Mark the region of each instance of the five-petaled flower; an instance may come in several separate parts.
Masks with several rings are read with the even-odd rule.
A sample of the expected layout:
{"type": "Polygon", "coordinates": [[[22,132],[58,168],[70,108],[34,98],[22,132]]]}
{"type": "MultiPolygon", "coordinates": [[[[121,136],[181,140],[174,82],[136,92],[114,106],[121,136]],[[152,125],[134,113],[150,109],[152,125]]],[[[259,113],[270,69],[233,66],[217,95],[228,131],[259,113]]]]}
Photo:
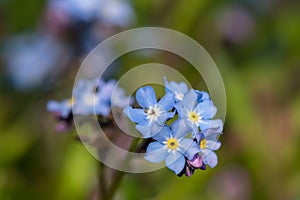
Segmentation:
{"type": "Polygon", "coordinates": [[[174,94],[175,100],[176,102],[181,101],[182,101],[182,100],[184,96],[188,91],[188,87],[186,83],[183,82],[177,83],[173,81],[168,82],[166,77],[164,77],[165,88],[166,92],[172,92],[174,94]]]}
{"type": "Polygon", "coordinates": [[[171,128],[168,126],[164,126],[160,133],[152,137],[156,140],[156,141],[149,144],[149,145],[146,151],[145,158],[147,160],[156,163],[158,163],[164,160],[167,167],[173,171],[178,174],[184,169],[186,161],[185,158],[192,159],[200,150],[199,145],[197,145],[195,141],[191,139],[184,137],[189,133],[189,129],[182,120],[177,120],[172,124],[171,128]]]}
{"type": "Polygon", "coordinates": [[[200,148],[200,155],[203,156],[203,163],[208,165],[212,168],[216,166],[218,162],[218,159],[216,154],[214,151],[219,149],[221,146],[220,140],[219,142],[218,140],[220,134],[223,134],[218,130],[220,129],[207,129],[206,131],[200,132],[196,134],[196,139],[198,144],[200,148]]]}
{"type": "Polygon", "coordinates": [[[137,90],[136,95],[136,99],[141,108],[132,108],[131,106],[127,106],[124,110],[124,114],[128,116],[131,121],[137,123],[136,128],[145,138],[151,137],[157,134],[162,130],[164,126],[166,121],[174,116],[175,112],[168,112],[173,108],[175,100],[173,93],[167,92],[157,103],[156,95],[153,87],[149,86],[145,86],[137,90]]]}
{"type": "Polygon", "coordinates": [[[190,89],[183,98],[183,99],[180,103],[179,101],[179,105],[177,108],[179,118],[184,120],[188,127],[190,127],[192,131],[194,136],[199,130],[203,131],[209,128],[219,128],[221,132],[222,130],[223,124],[222,120],[218,119],[212,119],[215,115],[217,111],[217,108],[212,104],[214,103],[210,100],[204,99],[199,102],[199,90],[198,92],[194,91],[196,90],[190,89]]]}

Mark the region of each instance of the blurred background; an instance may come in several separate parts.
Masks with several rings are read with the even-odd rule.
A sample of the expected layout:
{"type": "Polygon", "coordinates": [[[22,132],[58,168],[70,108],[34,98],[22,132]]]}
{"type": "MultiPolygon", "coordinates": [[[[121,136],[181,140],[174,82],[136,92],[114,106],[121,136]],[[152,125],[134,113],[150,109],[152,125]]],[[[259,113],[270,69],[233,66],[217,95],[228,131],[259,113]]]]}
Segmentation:
{"type": "MultiPolygon", "coordinates": [[[[54,116],[46,111],[46,102],[51,99],[62,99],[70,97],[76,73],[85,55],[104,39],[126,29],[147,26],[159,26],[180,31],[198,41],[208,52],[216,63],[223,77],[227,95],[227,115],[222,140],[223,146],[217,153],[219,157],[219,165],[215,168],[197,172],[191,177],[177,177],[167,169],[145,174],[129,174],[125,176],[114,199],[239,199],[300,199],[300,158],[300,77],[300,2],[291,0],[238,0],[234,1],[182,0],[151,0],[147,1],[133,0],[25,0],[1,0],[0,5],[0,163],[0,199],[95,199],[97,180],[97,160],[92,157],[81,143],[73,139],[76,134],[74,127],[65,133],[56,133],[54,116]]],[[[157,54],[150,51],[123,56],[110,67],[106,74],[107,78],[117,78],[134,66],[145,63],[159,62],[173,67],[189,78],[195,89],[206,89],[203,81],[194,75],[194,69],[185,62],[165,52],[157,54]]]]}

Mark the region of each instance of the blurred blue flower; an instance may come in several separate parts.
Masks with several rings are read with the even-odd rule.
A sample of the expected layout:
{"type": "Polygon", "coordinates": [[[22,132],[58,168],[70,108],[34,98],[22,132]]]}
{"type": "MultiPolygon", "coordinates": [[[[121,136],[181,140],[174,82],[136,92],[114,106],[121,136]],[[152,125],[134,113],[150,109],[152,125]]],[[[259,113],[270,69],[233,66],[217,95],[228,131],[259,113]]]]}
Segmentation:
{"type": "Polygon", "coordinates": [[[218,130],[220,129],[206,129],[205,131],[197,133],[196,135],[196,139],[198,144],[200,148],[200,155],[204,157],[203,162],[208,165],[212,168],[216,166],[218,162],[218,159],[216,154],[214,151],[219,149],[221,146],[220,140],[219,142],[218,140],[219,136],[223,133],[218,130]]]}
{"type": "Polygon", "coordinates": [[[106,117],[110,114],[112,106],[123,107],[130,103],[130,97],[125,96],[125,91],[117,86],[116,80],[111,80],[107,82],[100,80],[98,84],[98,80],[88,80],[90,81],[84,80],[86,81],[79,81],[77,86],[73,91],[73,96],[76,100],[76,104],[74,104],[73,109],[73,113],[75,114],[88,115],[92,114],[101,115],[106,117]]]}
{"type": "Polygon", "coordinates": [[[199,128],[203,131],[209,128],[219,128],[221,132],[223,127],[223,123],[221,119],[212,120],[212,119],[215,115],[217,111],[217,108],[212,104],[214,103],[210,100],[204,100],[199,102],[199,96],[195,90],[191,89],[183,98],[182,102],[179,102],[179,106],[177,108],[178,114],[180,119],[183,119],[193,132],[193,137],[195,133],[197,133],[199,128]]]}
{"type": "Polygon", "coordinates": [[[153,137],[156,141],[149,144],[146,151],[145,155],[145,159],[151,162],[158,163],[164,160],[167,167],[173,171],[178,175],[184,169],[186,162],[185,157],[188,159],[192,159],[200,150],[196,142],[191,139],[185,138],[189,131],[189,129],[186,125],[183,120],[178,120],[173,123],[171,127],[165,125],[162,131],[153,137]]]}
{"type": "Polygon", "coordinates": [[[7,72],[10,79],[13,83],[16,88],[21,90],[25,90],[32,89],[41,85],[45,83],[45,80],[56,75],[63,67],[64,61],[68,60],[68,55],[65,54],[65,47],[59,42],[54,38],[48,35],[44,35],[37,33],[31,33],[29,34],[23,34],[12,37],[8,39],[4,46],[4,50],[2,55],[6,64],[7,68],[7,72]],[[58,65],[62,67],[57,68],[58,65]]]}
{"type": "Polygon", "coordinates": [[[71,17],[75,19],[87,22],[89,22],[96,18],[99,14],[101,5],[102,2],[103,4],[103,0],[49,0],[48,5],[51,9],[58,10],[59,10],[63,13],[65,13],[71,17]]]}
{"type": "Polygon", "coordinates": [[[110,0],[108,1],[104,1],[101,7],[100,14],[101,20],[105,23],[114,26],[125,27],[130,25],[135,19],[135,14],[133,10],[131,5],[125,0],[110,0]]]}
{"type": "Polygon", "coordinates": [[[136,99],[138,103],[142,108],[134,108],[127,106],[123,111],[125,115],[127,115],[130,120],[137,123],[136,128],[139,132],[140,131],[145,138],[148,138],[156,134],[161,131],[164,126],[164,123],[170,118],[174,117],[175,112],[167,112],[172,109],[174,105],[175,99],[173,94],[169,92],[166,93],[159,102],[157,102],[156,95],[152,86],[146,86],[139,89],[136,93],[136,99]]]}
{"type": "Polygon", "coordinates": [[[55,112],[59,117],[66,118],[70,115],[72,111],[72,107],[74,103],[74,99],[70,98],[72,99],[66,99],[59,102],[60,101],[50,100],[47,104],[47,110],[51,112],[55,112]]]}
{"type": "Polygon", "coordinates": [[[68,117],[71,112],[78,115],[90,115],[94,114],[99,115],[106,117],[110,114],[112,106],[117,106],[122,108],[130,103],[130,97],[127,97],[124,90],[118,87],[116,81],[112,80],[105,82],[103,80],[99,80],[99,84],[97,78],[92,80],[78,80],[73,90],[72,98],[64,100],[60,102],[52,100],[47,103],[47,108],[50,112],[54,112],[65,118],[68,117]]]}
{"type": "Polygon", "coordinates": [[[78,90],[79,96],[73,96],[74,99],[75,97],[76,103],[73,107],[73,113],[77,115],[91,115],[95,114],[97,115],[108,116],[110,112],[110,105],[107,105],[105,101],[106,97],[101,97],[100,94],[99,90],[97,88],[97,83],[93,80],[89,80],[91,81],[86,81],[87,85],[86,86],[81,88],[81,91],[78,90]]]}
{"type": "Polygon", "coordinates": [[[131,5],[130,5],[128,1],[124,0],[49,0],[48,4],[49,10],[58,10],[60,11],[59,15],[66,14],[75,21],[90,22],[97,20],[103,22],[108,25],[112,26],[116,26],[123,27],[130,25],[135,19],[135,15],[131,5]]]}

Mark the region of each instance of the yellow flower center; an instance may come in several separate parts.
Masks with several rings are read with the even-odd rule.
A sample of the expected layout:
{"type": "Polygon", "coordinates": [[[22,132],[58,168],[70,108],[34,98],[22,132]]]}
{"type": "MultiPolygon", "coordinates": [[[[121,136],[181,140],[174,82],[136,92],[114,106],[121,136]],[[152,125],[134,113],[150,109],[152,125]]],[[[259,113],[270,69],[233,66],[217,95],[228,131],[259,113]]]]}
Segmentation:
{"type": "Polygon", "coordinates": [[[168,139],[167,143],[167,147],[172,150],[176,149],[178,146],[178,142],[175,138],[171,138],[169,139],[168,139]]]}
{"type": "Polygon", "coordinates": [[[200,141],[200,145],[199,145],[201,149],[206,149],[206,139],[203,139],[200,141]]]}
{"type": "Polygon", "coordinates": [[[190,112],[189,115],[189,120],[195,123],[198,123],[199,118],[198,114],[194,112],[190,112]]]}
{"type": "Polygon", "coordinates": [[[69,106],[73,106],[75,103],[75,98],[73,97],[69,99],[67,103],[68,103],[69,106]]]}

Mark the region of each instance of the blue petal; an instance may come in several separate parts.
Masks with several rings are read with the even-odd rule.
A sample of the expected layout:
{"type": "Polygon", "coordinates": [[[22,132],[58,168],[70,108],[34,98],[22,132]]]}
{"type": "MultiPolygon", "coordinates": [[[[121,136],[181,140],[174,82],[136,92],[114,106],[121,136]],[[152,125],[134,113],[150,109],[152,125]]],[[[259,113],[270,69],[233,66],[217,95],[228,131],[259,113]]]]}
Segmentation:
{"type": "Polygon", "coordinates": [[[167,80],[166,76],[164,76],[164,82],[166,94],[168,92],[174,92],[173,89],[174,88],[171,88],[167,80]]]}
{"type": "Polygon", "coordinates": [[[184,108],[182,104],[182,102],[178,102],[174,104],[174,106],[176,110],[178,112],[178,116],[181,120],[183,118],[184,108]]]}
{"type": "Polygon", "coordinates": [[[173,93],[167,92],[162,98],[159,102],[158,104],[162,106],[166,112],[167,111],[168,111],[172,109],[174,105],[175,101],[175,98],[173,93]]]}
{"type": "Polygon", "coordinates": [[[95,113],[98,115],[99,114],[105,117],[109,116],[111,109],[111,107],[109,105],[101,103],[97,104],[95,106],[95,113]]]}
{"type": "Polygon", "coordinates": [[[163,112],[163,114],[162,112],[158,118],[157,117],[156,123],[158,123],[158,124],[163,126],[165,123],[168,118],[169,120],[169,114],[165,112],[163,112]]]}
{"type": "Polygon", "coordinates": [[[179,147],[181,152],[190,160],[199,152],[200,152],[200,149],[198,144],[191,139],[190,139],[185,138],[180,141],[180,147],[179,147]]]}
{"type": "Polygon", "coordinates": [[[222,120],[218,119],[214,120],[200,120],[200,123],[199,123],[201,131],[204,131],[208,129],[208,128],[212,128],[217,130],[218,132],[222,132],[223,128],[223,124],[222,120]]]}
{"type": "Polygon", "coordinates": [[[145,156],[145,159],[151,162],[158,163],[166,159],[166,158],[168,154],[168,148],[164,145],[158,142],[153,142],[148,145],[144,158],[145,156]]]}
{"type": "Polygon", "coordinates": [[[217,111],[217,108],[213,105],[212,101],[204,101],[200,103],[196,106],[196,112],[200,114],[200,116],[201,116],[205,119],[210,119],[214,117],[217,111]]]}
{"type": "Polygon", "coordinates": [[[200,91],[196,90],[195,91],[198,97],[198,102],[201,102],[206,100],[210,100],[210,97],[208,93],[204,91],[200,91]]]}
{"type": "Polygon", "coordinates": [[[191,122],[191,121],[187,119],[185,120],[184,120],[187,126],[191,129],[192,133],[196,134],[198,131],[198,125],[196,124],[191,122]]]}
{"type": "Polygon", "coordinates": [[[218,158],[216,154],[214,153],[216,152],[210,151],[209,150],[208,154],[204,155],[204,163],[208,165],[212,168],[214,168],[218,163],[218,158]]]}
{"type": "Polygon", "coordinates": [[[211,128],[204,131],[203,130],[203,135],[206,139],[213,140],[218,140],[219,136],[223,133],[221,132],[220,131],[219,127],[215,128],[211,128]]]}
{"type": "Polygon", "coordinates": [[[187,93],[186,93],[182,101],[184,108],[190,111],[194,109],[198,102],[197,99],[198,97],[193,89],[192,89],[187,93]]]}
{"type": "Polygon", "coordinates": [[[165,161],[166,166],[170,169],[176,173],[174,174],[179,174],[183,169],[185,165],[185,161],[184,157],[180,152],[176,151],[172,151],[167,157],[165,161]]]}
{"type": "Polygon", "coordinates": [[[47,110],[51,112],[58,112],[61,116],[66,118],[71,112],[72,107],[69,105],[68,104],[68,100],[64,100],[61,102],[56,101],[52,100],[50,100],[47,104],[47,110]]]}
{"type": "Polygon", "coordinates": [[[203,137],[204,139],[204,136],[202,132],[197,132],[194,136],[194,137],[198,143],[200,142],[203,137]]]}
{"type": "Polygon", "coordinates": [[[174,138],[179,139],[185,137],[188,133],[192,131],[192,129],[187,126],[184,120],[176,120],[171,126],[171,127],[173,134],[174,138]]]}
{"type": "Polygon", "coordinates": [[[165,85],[166,89],[166,92],[171,91],[174,93],[176,93],[174,92],[180,93],[184,95],[188,90],[188,88],[187,84],[186,84],[183,82],[177,83],[173,81],[172,80],[169,84],[166,78],[165,76],[164,78],[165,85]]]}
{"type": "Polygon", "coordinates": [[[218,140],[220,136],[221,132],[218,132],[218,129],[207,129],[207,130],[203,132],[203,135],[206,139],[207,148],[212,150],[216,150],[220,148],[221,144],[218,140]]]}
{"type": "Polygon", "coordinates": [[[147,115],[144,111],[144,109],[133,109],[132,107],[128,106],[124,108],[123,113],[133,122],[138,123],[145,119],[146,119],[147,115]]]}
{"type": "MultiPolygon", "coordinates": [[[[184,94],[188,92],[188,87],[186,83],[182,82],[181,81],[178,85],[177,93],[178,92],[182,94],[184,94]]],[[[173,83],[175,82],[171,82],[171,84],[173,83]]]]}
{"type": "Polygon", "coordinates": [[[212,150],[218,150],[221,146],[221,142],[219,141],[206,140],[206,148],[212,150]]]}
{"type": "Polygon", "coordinates": [[[152,137],[157,134],[162,130],[164,126],[162,126],[158,124],[153,121],[146,119],[136,125],[136,129],[146,138],[152,137]]]}
{"type": "Polygon", "coordinates": [[[149,108],[151,106],[155,105],[157,102],[155,92],[153,88],[154,87],[148,86],[144,86],[146,87],[141,87],[136,93],[136,99],[139,104],[142,108],[149,108]]]}
{"type": "Polygon", "coordinates": [[[54,112],[59,110],[61,106],[59,105],[62,103],[53,100],[49,100],[51,101],[48,101],[47,106],[46,106],[48,111],[53,112],[54,112]]]}
{"type": "Polygon", "coordinates": [[[153,139],[158,140],[156,141],[162,142],[167,141],[171,136],[171,132],[172,132],[169,126],[165,125],[161,131],[157,134],[153,136],[153,139]]]}

